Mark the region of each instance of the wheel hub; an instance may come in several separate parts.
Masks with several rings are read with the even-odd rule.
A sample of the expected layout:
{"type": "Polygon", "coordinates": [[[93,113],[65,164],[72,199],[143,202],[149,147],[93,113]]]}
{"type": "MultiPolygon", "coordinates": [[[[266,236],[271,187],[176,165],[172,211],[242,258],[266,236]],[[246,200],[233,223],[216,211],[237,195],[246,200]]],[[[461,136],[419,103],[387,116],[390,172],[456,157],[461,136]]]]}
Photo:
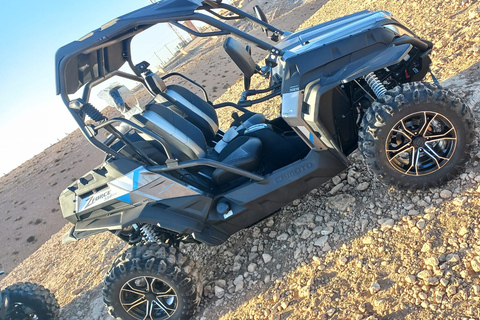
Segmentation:
{"type": "Polygon", "coordinates": [[[444,166],[454,155],[457,144],[457,133],[455,128],[448,118],[437,112],[424,111],[409,114],[404,117],[393,126],[388,135],[385,146],[385,151],[389,162],[392,167],[403,174],[411,176],[419,176],[431,174],[444,166]]]}
{"type": "Polygon", "coordinates": [[[417,148],[425,148],[425,143],[427,140],[422,136],[417,136],[419,137],[415,137],[412,142],[413,146],[415,146],[417,148]]]}

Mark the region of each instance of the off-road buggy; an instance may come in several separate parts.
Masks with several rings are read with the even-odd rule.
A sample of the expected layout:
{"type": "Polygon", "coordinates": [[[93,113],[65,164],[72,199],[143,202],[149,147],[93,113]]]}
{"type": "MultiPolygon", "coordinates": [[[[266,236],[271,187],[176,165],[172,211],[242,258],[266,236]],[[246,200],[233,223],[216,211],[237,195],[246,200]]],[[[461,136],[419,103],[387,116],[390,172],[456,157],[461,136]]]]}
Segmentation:
{"type": "Polygon", "coordinates": [[[420,38],[386,12],[360,12],[293,33],[280,30],[267,23],[264,15],[257,6],[255,17],[220,1],[164,0],[115,19],[82,38],[59,49],[56,56],[57,91],[88,141],[107,155],[104,162],[68,187],[59,197],[63,216],[75,225],[65,237],[65,241],[76,240],[108,230],[133,246],[115,261],[104,282],[104,300],[112,316],[123,319],[188,319],[195,311],[201,296],[202,284],[193,262],[179,251],[179,242],[218,245],[240,230],[256,224],[293,200],[302,196],[348,167],[347,156],[359,147],[369,167],[385,182],[405,188],[423,188],[443,183],[458,172],[467,158],[469,147],[474,138],[474,122],[470,109],[452,93],[437,84],[421,82],[430,71],[432,43],[420,38]],[[182,74],[170,73],[161,76],[150,70],[147,62],[133,63],[130,45],[134,36],[159,23],[170,23],[198,37],[225,36],[224,49],[244,74],[245,89],[238,102],[212,104],[202,86],[182,74]],[[110,86],[106,94],[125,117],[108,119],[89,102],[92,88],[114,76],[139,82],[151,95],[151,102],[143,107],[137,103],[128,89],[120,85],[110,86]],[[250,112],[247,107],[281,95],[281,117],[266,120],[262,114],[250,112]],[[267,42],[235,28],[231,22],[243,19],[248,20],[264,29],[271,41],[267,42]],[[219,129],[216,109],[227,106],[237,108],[242,114],[233,113],[233,125],[226,131],[219,129]],[[227,34],[266,50],[265,67],[256,65],[244,45],[227,34]],[[172,76],[179,76],[199,87],[200,95],[170,82],[172,76]],[[261,89],[248,89],[252,75],[269,78],[269,87],[261,89]],[[190,28],[182,21],[198,21],[211,27],[201,32],[190,28]],[[101,128],[111,135],[101,142],[101,128]],[[82,88],[84,94],[74,99],[70,96],[82,88]],[[126,62],[132,72],[119,70],[126,62]]]}
{"type": "MultiPolygon", "coordinates": [[[[40,285],[27,282],[21,282],[7,287],[4,291],[0,291],[0,320],[53,320],[58,319],[59,309],[58,303],[54,295],[47,289],[40,285]]],[[[0,276],[4,272],[0,271],[0,276]]]]}

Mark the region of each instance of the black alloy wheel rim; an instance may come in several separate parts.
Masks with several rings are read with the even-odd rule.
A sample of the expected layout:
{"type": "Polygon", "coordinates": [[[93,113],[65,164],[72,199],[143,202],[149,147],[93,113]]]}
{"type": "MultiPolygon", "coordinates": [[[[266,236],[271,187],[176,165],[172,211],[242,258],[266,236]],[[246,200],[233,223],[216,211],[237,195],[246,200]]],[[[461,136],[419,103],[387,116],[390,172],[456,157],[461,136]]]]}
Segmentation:
{"type": "Polygon", "coordinates": [[[158,278],[150,276],[141,276],[132,279],[125,283],[122,287],[119,294],[121,304],[126,313],[135,319],[144,320],[163,320],[168,319],[176,312],[178,305],[178,297],[175,291],[169,284],[158,278]]]}
{"type": "Polygon", "coordinates": [[[411,176],[422,176],[431,174],[442,168],[450,161],[454,154],[457,146],[457,132],[454,126],[446,117],[439,113],[430,111],[422,111],[407,115],[395,124],[388,134],[385,146],[385,150],[388,161],[393,168],[403,174],[411,176]]]}

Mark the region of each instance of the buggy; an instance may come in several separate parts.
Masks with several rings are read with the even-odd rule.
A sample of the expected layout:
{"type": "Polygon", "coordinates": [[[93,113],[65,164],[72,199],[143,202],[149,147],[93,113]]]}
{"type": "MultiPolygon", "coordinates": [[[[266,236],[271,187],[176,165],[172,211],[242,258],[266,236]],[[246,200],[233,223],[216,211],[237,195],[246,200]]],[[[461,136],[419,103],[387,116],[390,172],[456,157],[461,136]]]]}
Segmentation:
{"type": "Polygon", "coordinates": [[[363,11],[293,33],[278,29],[270,25],[258,5],[253,16],[219,0],[164,0],[120,17],[58,50],[55,64],[57,91],[88,141],[106,154],[105,161],[66,188],[59,196],[63,217],[74,224],[63,241],[75,241],[105,231],[112,232],[132,246],[114,262],[104,283],[104,301],[113,317],[124,319],[187,319],[194,314],[202,293],[201,278],[192,260],[179,250],[179,242],[219,245],[236,232],[256,224],[282,207],[345,170],[349,164],[348,155],[359,148],[369,166],[384,182],[403,188],[425,188],[442,184],[456,174],[466,160],[474,137],[473,113],[457,96],[437,83],[422,82],[430,71],[432,43],[418,37],[386,11],[363,11]],[[146,61],[135,64],[132,60],[131,42],[136,35],[159,23],[169,23],[198,37],[225,36],[224,49],[243,73],[245,89],[238,101],[213,104],[202,86],[186,76],[175,72],[162,75],[152,71],[146,61]],[[113,77],[132,80],[144,86],[151,96],[151,101],[142,107],[126,86],[115,84],[106,89],[105,95],[123,116],[108,119],[89,101],[92,88],[113,77]],[[251,112],[248,107],[281,96],[281,117],[266,120],[263,114],[251,112]],[[227,106],[236,108],[242,114],[234,113],[232,126],[225,130],[220,129],[216,110],[227,106]],[[268,38],[260,39],[237,28],[231,21],[247,20],[263,29],[268,38]],[[265,51],[266,58],[264,67],[257,66],[241,40],[265,51]],[[199,87],[200,95],[168,81],[176,75],[199,87]],[[261,89],[249,89],[252,76],[269,78],[269,87],[261,89]],[[211,27],[202,31],[194,30],[182,21],[197,21],[211,27]],[[110,133],[106,140],[101,141],[100,130],[110,133]],[[118,70],[126,64],[131,72],[118,70]]]}

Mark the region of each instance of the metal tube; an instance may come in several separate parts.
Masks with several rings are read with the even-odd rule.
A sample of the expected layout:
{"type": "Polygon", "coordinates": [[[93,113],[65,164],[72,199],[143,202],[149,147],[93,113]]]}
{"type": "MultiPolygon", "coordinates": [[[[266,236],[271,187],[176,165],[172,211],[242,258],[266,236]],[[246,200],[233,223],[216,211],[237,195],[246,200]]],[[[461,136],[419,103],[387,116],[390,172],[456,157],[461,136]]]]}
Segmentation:
{"type": "Polygon", "coordinates": [[[199,166],[207,166],[224,170],[242,176],[246,177],[255,181],[262,181],[266,179],[262,176],[258,175],[242,169],[209,159],[197,159],[183,162],[177,165],[172,165],[154,166],[146,167],[147,170],[154,172],[162,172],[181,169],[194,167],[199,166]]]}

